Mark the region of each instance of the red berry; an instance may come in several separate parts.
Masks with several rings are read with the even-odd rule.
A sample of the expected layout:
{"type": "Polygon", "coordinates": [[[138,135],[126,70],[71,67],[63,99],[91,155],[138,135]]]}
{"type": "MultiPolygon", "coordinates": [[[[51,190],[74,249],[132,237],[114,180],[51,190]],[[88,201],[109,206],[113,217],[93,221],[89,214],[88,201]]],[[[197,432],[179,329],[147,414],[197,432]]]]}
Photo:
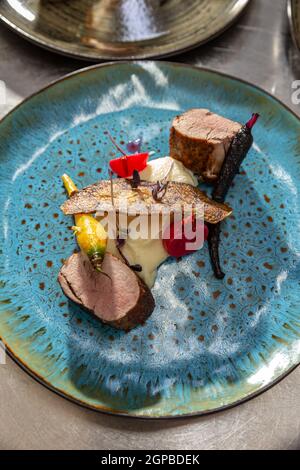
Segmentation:
{"type": "Polygon", "coordinates": [[[202,247],[203,243],[208,238],[208,229],[206,225],[201,222],[203,221],[196,220],[194,216],[190,216],[179,221],[172,222],[169,229],[165,230],[162,238],[163,240],[163,246],[170,256],[177,257],[175,258],[181,257],[196,251],[202,247]],[[197,231],[194,237],[190,237],[197,231]],[[191,244],[196,245],[192,247],[188,245],[191,244]]]}

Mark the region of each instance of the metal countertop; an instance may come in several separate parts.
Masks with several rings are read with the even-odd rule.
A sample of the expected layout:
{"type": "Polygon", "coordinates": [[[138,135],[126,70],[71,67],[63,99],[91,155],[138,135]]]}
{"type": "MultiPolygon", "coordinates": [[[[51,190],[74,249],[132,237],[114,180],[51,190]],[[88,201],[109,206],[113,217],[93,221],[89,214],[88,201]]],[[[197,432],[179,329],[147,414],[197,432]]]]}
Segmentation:
{"type": "MultiPolygon", "coordinates": [[[[83,409],[54,394],[33,380],[8,357],[7,364],[0,366],[0,449],[155,449],[159,450],[182,449],[300,449],[300,367],[291,373],[287,378],[262,395],[244,404],[224,412],[198,418],[167,421],[145,421],[109,416],[83,409]]],[[[286,0],[252,0],[249,7],[234,26],[224,34],[207,45],[185,54],[169,59],[203,66],[222,71],[257,84],[283,101],[300,116],[300,105],[292,105],[291,98],[293,80],[300,79],[300,57],[292,44],[286,12],[286,0]]],[[[0,107],[0,117],[27,96],[62,75],[88,65],[88,63],[61,57],[32,45],[0,25],[0,79],[7,84],[7,105],[0,107]]]]}

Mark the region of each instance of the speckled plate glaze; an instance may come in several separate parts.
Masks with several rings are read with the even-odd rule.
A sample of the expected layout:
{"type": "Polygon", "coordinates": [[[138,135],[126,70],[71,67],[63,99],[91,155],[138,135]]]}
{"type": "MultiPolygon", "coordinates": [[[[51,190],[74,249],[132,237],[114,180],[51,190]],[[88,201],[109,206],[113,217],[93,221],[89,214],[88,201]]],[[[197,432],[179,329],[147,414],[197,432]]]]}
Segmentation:
{"type": "Polygon", "coordinates": [[[51,85],[24,102],[1,121],[0,128],[1,181],[0,185],[1,237],[0,335],[13,357],[38,380],[64,396],[93,409],[140,417],[170,417],[211,412],[242,402],[271,386],[298,364],[300,355],[299,272],[300,240],[299,236],[300,120],[273,97],[248,84],[214,72],[166,62],[136,62],[97,66],[74,73],[51,85]],[[255,142],[229,194],[228,201],[235,213],[223,225],[221,254],[227,275],[223,282],[213,278],[207,247],[179,262],[170,259],[161,266],[153,292],[157,307],[146,325],[125,333],[103,325],[63,296],[56,279],[62,261],[77,247],[69,228],[73,220],[61,214],[59,207],[66,197],[59,176],[66,171],[82,186],[108,176],[108,161],[116,152],[104,131],[109,129],[120,144],[143,133],[145,148],[156,151],[156,157],[168,154],[168,135],[172,117],[194,106],[205,107],[244,123],[254,110],[262,115],[254,131],[255,142]]]}
{"type": "Polygon", "coordinates": [[[249,0],[87,0],[43,0],[21,1],[1,0],[0,5],[0,20],[22,36],[42,46],[63,54],[89,60],[109,60],[158,57],[166,56],[187,50],[204,43],[221,33],[233,23],[248,4],[249,0]]]}

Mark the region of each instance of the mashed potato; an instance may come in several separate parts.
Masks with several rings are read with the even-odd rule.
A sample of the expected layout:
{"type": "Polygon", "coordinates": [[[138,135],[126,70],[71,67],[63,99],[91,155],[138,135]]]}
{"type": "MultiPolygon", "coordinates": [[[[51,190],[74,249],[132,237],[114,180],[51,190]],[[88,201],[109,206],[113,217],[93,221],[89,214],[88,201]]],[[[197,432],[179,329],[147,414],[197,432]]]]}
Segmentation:
{"type": "Polygon", "coordinates": [[[168,176],[168,181],[179,182],[189,184],[193,186],[198,186],[198,181],[194,174],[182,164],[182,162],[176,160],[170,157],[163,157],[150,161],[147,166],[140,174],[141,179],[146,181],[155,182],[160,180],[164,178],[168,171],[173,166],[168,176]]]}
{"type": "MultiPolygon", "coordinates": [[[[161,239],[132,239],[129,234],[123,247],[122,252],[130,264],[134,265],[138,264],[142,266],[142,270],[139,275],[145,282],[149,288],[153,288],[157,273],[157,268],[168,258],[168,254],[164,248],[161,239]]],[[[164,178],[172,166],[172,168],[168,175],[168,181],[186,183],[195,186],[199,185],[197,179],[191,171],[185,168],[182,163],[169,157],[164,157],[150,161],[147,166],[140,174],[141,179],[150,182],[156,182],[164,178]]],[[[115,244],[115,240],[109,240],[108,243],[107,251],[120,258],[120,255],[115,244]]]]}

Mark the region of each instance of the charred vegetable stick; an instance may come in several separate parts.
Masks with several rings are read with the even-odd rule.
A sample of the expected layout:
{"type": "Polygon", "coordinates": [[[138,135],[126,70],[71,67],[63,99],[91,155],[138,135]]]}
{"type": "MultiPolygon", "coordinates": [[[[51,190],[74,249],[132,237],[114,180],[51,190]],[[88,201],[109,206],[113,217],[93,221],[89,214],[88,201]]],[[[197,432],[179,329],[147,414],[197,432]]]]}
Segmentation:
{"type": "MultiPolygon", "coordinates": [[[[86,253],[93,266],[97,271],[101,271],[101,267],[107,245],[107,234],[103,226],[92,215],[86,214],[77,214],[74,216],[75,224],[72,228],[76,236],[78,245],[83,252],[86,253]]],[[[66,191],[70,197],[78,191],[78,189],[72,180],[68,175],[64,174],[62,178],[66,191]]]]}
{"type": "Polygon", "coordinates": [[[224,202],[228,191],[232,182],[239,170],[241,164],[245,158],[253,143],[252,129],[259,117],[259,114],[255,113],[249,121],[238,131],[233,140],[224,161],[216,184],[212,195],[212,199],[220,203],[224,202]]]}
{"type": "MultiPolygon", "coordinates": [[[[212,195],[212,199],[220,203],[224,202],[228,191],[235,177],[239,170],[241,164],[245,158],[253,143],[252,129],[259,117],[259,114],[255,113],[252,117],[237,133],[233,140],[223,163],[222,168],[212,195]]],[[[222,271],[220,264],[219,253],[219,248],[221,228],[220,223],[214,224],[210,224],[209,229],[209,235],[208,240],[210,256],[212,265],[216,278],[223,279],[225,275],[222,271]]]]}

